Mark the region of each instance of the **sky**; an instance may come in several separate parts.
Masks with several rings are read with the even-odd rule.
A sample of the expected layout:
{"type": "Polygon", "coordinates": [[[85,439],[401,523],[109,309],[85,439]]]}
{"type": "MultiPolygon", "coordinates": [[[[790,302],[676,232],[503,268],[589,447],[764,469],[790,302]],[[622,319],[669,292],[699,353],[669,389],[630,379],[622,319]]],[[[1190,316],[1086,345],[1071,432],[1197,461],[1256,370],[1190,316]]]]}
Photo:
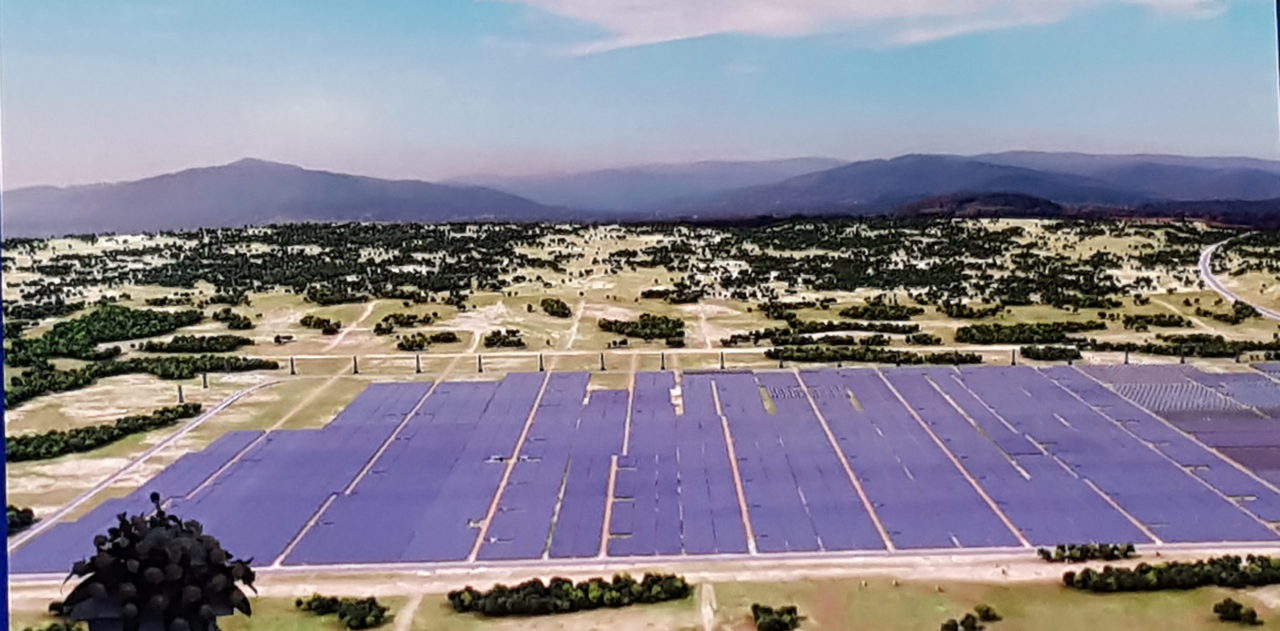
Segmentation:
{"type": "Polygon", "coordinates": [[[393,178],[443,179],[474,174],[522,174],[713,159],[746,160],[809,156],[861,159],[922,152],[970,154],[1014,149],[1279,157],[1275,3],[1271,0],[129,0],[1,0],[0,5],[0,142],[3,188],[117,181],[253,157],[336,171],[393,178]]]}

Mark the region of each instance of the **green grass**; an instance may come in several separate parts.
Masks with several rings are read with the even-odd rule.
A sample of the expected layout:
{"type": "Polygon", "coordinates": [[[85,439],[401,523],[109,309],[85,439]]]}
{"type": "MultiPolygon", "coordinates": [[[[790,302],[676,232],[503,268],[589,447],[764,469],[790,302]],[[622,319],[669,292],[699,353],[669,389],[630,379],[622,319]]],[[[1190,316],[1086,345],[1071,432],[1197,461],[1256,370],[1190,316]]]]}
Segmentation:
{"type": "Polygon", "coordinates": [[[732,583],[715,585],[719,628],[729,630],[748,629],[749,608],[752,602],[774,605],[795,604],[807,619],[801,627],[807,631],[856,629],[860,631],[907,631],[935,629],[948,618],[958,618],[978,604],[989,604],[1005,619],[988,627],[994,631],[1134,631],[1152,629],[1177,629],[1181,631],[1207,631],[1225,628],[1211,613],[1212,605],[1228,595],[1256,609],[1265,620],[1274,616],[1277,610],[1268,605],[1280,592],[1275,588],[1241,591],[1211,589],[1124,594],[1093,594],[1069,590],[1055,584],[1036,583],[999,585],[959,583],[942,583],[940,593],[934,583],[904,582],[895,588],[888,578],[873,578],[863,587],[860,580],[802,581],[783,583],[732,583]]]}
{"type": "Polygon", "coordinates": [[[571,613],[556,615],[531,617],[487,618],[474,614],[458,614],[450,608],[444,596],[432,595],[423,599],[413,622],[412,631],[558,631],[562,630],[583,631],[694,631],[701,628],[696,601],[693,597],[682,601],[571,613]]]}

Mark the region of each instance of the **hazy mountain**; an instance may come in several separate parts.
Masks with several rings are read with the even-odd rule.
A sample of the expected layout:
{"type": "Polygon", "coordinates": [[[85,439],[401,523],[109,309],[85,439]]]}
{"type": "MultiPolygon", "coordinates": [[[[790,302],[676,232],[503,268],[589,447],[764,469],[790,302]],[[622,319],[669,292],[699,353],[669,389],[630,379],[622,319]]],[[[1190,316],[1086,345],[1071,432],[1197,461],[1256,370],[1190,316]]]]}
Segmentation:
{"type": "Polygon", "coordinates": [[[973,157],[921,155],[847,163],[818,158],[757,162],[706,162],[678,165],[660,165],[527,178],[491,178],[486,181],[507,191],[470,184],[381,179],[328,172],[251,159],[220,166],[192,169],[131,182],[65,187],[32,187],[3,193],[3,229],[7,236],[35,236],[76,232],[130,232],[241,225],[286,221],[531,221],[554,220],[607,221],[696,219],[717,221],[737,218],[802,214],[865,214],[894,212],[1015,213],[1052,214],[1057,210],[1044,204],[1122,214],[1142,205],[1144,214],[1203,212],[1224,220],[1235,216],[1230,205],[1271,200],[1248,206],[1243,219],[1255,224],[1280,198],[1280,163],[1246,158],[1192,158],[1173,156],[1111,156],[1016,152],[973,157]]]}
{"type": "Polygon", "coordinates": [[[1072,153],[1010,152],[975,156],[979,161],[1087,176],[1158,199],[1173,200],[1209,200],[1213,199],[1260,200],[1280,197],[1280,162],[1251,158],[1190,157],[1163,155],[1096,155],[1072,153]]]}
{"type": "Polygon", "coordinates": [[[3,198],[3,230],[6,236],[46,235],[73,232],[123,232],[248,225],[282,221],[322,221],[355,220],[395,221],[530,220],[564,218],[567,212],[506,193],[475,186],[444,185],[412,180],[389,180],[327,172],[247,158],[227,165],[192,169],[131,182],[65,187],[36,187],[5,191],[3,198]]]}
{"type": "Polygon", "coordinates": [[[1158,154],[1122,154],[1106,155],[1064,152],[1010,151],[1008,152],[982,154],[970,157],[984,162],[1083,175],[1092,175],[1112,169],[1144,164],[1191,167],[1209,170],[1224,169],[1250,169],[1280,174],[1280,160],[1270,160],[1242,157],[1199,157],[1158,154]]]}
{"type": "Polygon", "coordinates": [[[650,210],[739,188],[777,182],[802,174],[829,169],[846,162],[824,158],[796,158],[770,161],[710,161],[682,164],[659,164],[580,172],[515,177],[476,175],[452,180],[498,189],[548,205],[587,209],[625,211],[650,210]]]}
{"type": "Polygon", "coordinates": [[[1127,205],[1150,200],[1151,196],[1090,177],[1072,174],[1047,172],[1021,167],[994,164],[960,156],[909,155],[893,159],[856,162],[824,171],[799,176],[774,184],[746,188],[685,206],[684,213],[699,216],[720,216],[737,213],[753,214],[806,212],[825,213],[842,210],[856,214],[882,212],[899,205],[924,198],[959,193],[1015,193],[1049,199],[1061,204],[1102,204],[1127,205]]]}

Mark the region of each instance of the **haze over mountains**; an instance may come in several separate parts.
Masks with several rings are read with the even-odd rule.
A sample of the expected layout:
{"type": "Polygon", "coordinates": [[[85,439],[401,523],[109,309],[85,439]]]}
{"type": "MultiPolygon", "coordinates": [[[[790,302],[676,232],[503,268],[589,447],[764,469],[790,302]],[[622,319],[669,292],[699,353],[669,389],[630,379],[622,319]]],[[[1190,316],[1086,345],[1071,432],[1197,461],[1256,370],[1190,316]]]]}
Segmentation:
{"type": "MultiPolygon", "coordinates": [[[[748,162],[698,162],[519,177],[478,176],[437,183],[355,176],[251,159],[224,165],[186,170],[130,182],[64,187],[31,187],[3,193],[3,229],[6,237],[92,232],[136,232],[298,221],[526,221],[549,220],[616,221],[732,218],[805,214],[863,215],[921,207],[922,201],[937,197],[1012,194],[1043,199],[1055,205],[1151,209],[1163,205],[1196,208],[1195,202],[1280,200],[1280,162],[1248,158],[1203,158],[1155,155],[1103,156],[1069,153],[1011,152],[976,156],[910,155],[891,159],[847,162],[818,157],[748,162]]],[[[1273,206],[1248,203],[1253,213],[1273,206]]]]}

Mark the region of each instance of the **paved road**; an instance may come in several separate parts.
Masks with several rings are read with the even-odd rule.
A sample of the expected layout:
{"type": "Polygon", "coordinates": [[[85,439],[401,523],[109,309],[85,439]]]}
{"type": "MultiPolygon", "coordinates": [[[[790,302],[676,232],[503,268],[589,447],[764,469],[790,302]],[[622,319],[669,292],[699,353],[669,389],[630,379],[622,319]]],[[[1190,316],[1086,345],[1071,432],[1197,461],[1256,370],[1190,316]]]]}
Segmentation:
{"type": "Polygon", "coordinates": [[[1264,317],[1275,320],[1280,320],[1280,311],[1278,311],[1245,301],[1221,284],[1212,272],[1211,265],[1212,258],[1220,246],[1225,244],[1232,239],[1228,239],[1208,246],[1202,252],[1199,262],[1200,276],[1211,289],[1227,300],[1244,302],[1251,305],[1264,317]]]}

